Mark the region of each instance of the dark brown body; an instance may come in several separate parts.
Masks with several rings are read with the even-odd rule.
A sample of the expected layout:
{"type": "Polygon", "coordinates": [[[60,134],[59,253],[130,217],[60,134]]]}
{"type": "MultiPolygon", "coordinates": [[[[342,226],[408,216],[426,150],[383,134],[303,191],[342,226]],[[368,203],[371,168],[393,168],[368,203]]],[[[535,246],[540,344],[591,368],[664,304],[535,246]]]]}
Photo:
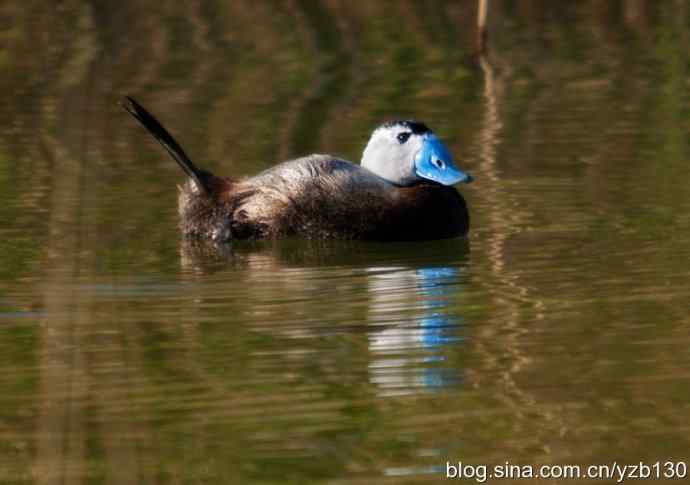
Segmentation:
{"type": "Polygon", "coordinates": [[[288,237],[387,240],[414,240],[447,238],[467,234],[469,218],[464,199],[454,188],[429,183],[406,187],[395,186],[362,167],[326,155],[314,155],[281,164],[251,178],[238,181],[210,176],[208,181],[209,195],[201,193],[194,182],[190,181],[180,188],[179,205],[181,228],[185,235],[222,241],[236,239],[279,238],[288,237]]]}
{"type": "Polygon", "coordinates": [[[250,178],[239,180],[217,177],[197,167],[174,139],[156,119],[132,98],[124,97],[122,106],[158,140],[190,179],[180,188],[179,201],[180,225],[185,236],[222,242],[237,239],[280,238],[294,236],[316,239],[422,240],[447,238],[467,234],[469,218],[464,199],[454,188],[430,182],[404,187],[395,185],[359,165],[325,155],[314,155],[283,163],[250,178]]]}

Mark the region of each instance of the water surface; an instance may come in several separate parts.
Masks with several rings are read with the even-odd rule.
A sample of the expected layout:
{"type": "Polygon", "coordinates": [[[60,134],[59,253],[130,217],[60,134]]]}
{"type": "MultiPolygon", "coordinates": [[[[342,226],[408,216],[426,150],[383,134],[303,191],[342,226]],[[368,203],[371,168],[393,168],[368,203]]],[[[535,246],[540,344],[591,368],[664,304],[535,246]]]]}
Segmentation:
{"type": "Polygon", "coordinates": [[[688,460],[690,400],[690,224],[689,7],[683,1],[491,2],[489,58],[473,57],[476,2],[278,2],[260,1],[177,4],[66,2],[48,8],[38,3],[10,2],[0,8],[0,87],[5,95],[0,107],[0,483],[423,483],[442,479],[447,461],[477,464],[592,464],[688,460]],[[399,244],[299,241],[241,243],[221,250],[184,243],[177,230],[176,187],[184,178],[177,167],[116,104],[121,94],[133,95],[160,117],[199,164],[221,174],[249,175],[287,158],[318,150],[358,160],[370,131],[381,121],[405,116],[425,120],[446,142],[476,183],[461,187],[473,219],[469,239],[399,244]]]}

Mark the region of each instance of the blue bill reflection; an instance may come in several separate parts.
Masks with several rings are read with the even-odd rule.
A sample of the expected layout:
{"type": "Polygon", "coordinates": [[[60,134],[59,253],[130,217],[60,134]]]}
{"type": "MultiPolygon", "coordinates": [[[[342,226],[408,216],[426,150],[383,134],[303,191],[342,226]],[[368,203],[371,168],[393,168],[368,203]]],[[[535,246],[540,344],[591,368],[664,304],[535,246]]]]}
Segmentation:
{"type": "Polygon", "coordinates": [[[451,307],[461,292],[462,267],[431,267],[418,269],[400,268],[379,268],[370,277],[370,288],[373,300],[371,307],[371,321],[383,327],[382,331],[371,333],[369,345],[372,358],[369,366],[370,380],[386,395],[408,394],[459,385],[460,381],[460,370],[453,367],[448,358],[463,340],[461,334],[463,319],[451,307]]]}

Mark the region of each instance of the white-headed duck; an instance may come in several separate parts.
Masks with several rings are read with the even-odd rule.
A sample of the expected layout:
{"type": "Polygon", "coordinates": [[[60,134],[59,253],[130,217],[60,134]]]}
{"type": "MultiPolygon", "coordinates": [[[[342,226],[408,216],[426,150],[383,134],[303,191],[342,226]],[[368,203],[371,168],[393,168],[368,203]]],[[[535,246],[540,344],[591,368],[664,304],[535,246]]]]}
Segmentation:
{"type": "Polygon", "coordinates": [[[338,238],[384,240],[419,240],[438,239],[465,235],[469,227],[469,217],[465,201],[452,185],[471,182],[472,178],[456,167],[448,150],[436,135],[423,123],[412,121],[396,121],[383,124],[374,131],[364,151],[360,165],[326,155],[312,155],[281,163],[252,177],[239,179],[219,177],[197,167],[173,138],[152,115],[129,96],[121,103],[164,147],[190,178],[179,190],[179,209],[181,230],[186,236],[222,242],[237,239],[278,238],[293,236],[309,238],[338,238]]]}

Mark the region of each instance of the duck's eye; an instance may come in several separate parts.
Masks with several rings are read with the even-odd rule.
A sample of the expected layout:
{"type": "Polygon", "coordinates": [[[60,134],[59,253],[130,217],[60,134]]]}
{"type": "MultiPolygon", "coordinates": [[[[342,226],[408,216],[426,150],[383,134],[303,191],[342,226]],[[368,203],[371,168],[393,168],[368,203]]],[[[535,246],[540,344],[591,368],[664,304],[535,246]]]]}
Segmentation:
{"type": "Polygon", "coordinates": [[[445,164],[442,160],[438,159],[433,159],[432,161],[433,165],[442,170],[443,169],[445,168],[445,164]]]}
{"type": "Polygon", "coordinates": [[[397,140],[398,140],[400,144],[404,144],[409,138],[411,134],[410,132],[402,132],[397,135],[397,140]]]}

